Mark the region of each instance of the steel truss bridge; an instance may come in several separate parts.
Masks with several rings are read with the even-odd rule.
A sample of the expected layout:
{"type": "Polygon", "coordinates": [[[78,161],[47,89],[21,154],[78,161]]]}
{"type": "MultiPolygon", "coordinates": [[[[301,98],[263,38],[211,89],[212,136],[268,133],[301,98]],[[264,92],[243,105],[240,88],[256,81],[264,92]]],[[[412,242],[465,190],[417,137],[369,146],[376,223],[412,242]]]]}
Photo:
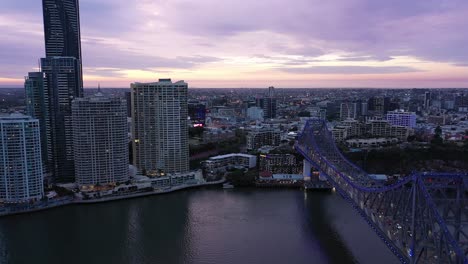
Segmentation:
{"type": "Polygon", "coordinates": [[[299,137],[295,147],[313,167],[319,170],[335,188],[358,212],[402,263],[468,263],[468,174],[426,172],[413,174],[392,184],[384,184],[371,178],[367,173],[344,157],[337,147],[325,121],[317,119],[310,119],[299,137]]]}

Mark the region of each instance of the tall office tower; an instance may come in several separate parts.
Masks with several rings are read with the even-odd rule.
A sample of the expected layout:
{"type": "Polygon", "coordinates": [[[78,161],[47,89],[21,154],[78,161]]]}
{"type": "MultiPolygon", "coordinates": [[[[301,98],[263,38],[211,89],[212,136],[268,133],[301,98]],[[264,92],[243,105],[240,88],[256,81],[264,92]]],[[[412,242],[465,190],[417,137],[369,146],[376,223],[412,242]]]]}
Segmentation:
{"type": "Polygon", "coordinates": [[[78,0],[42,0],[43,6],[43,16],[46,57],[76,57],[77,69],[76,73],[78,77],[75,86],[82,89],[83,85],[82,78],[82,66],[81,45],[79,7],[78,0]]]}
{"type": "Polygon", "coordinates": [[[264,118],[267,119],[271,119],[276,118],[277,98],[276,100],[275,94],[274,87],[268,87],[268,92],[265,97],[256,99],[256,106],[264,110],[264,118]]]}
{"type": "Polygon", "coordinates": [[[25,76],[25,84],[26,110],[27,114],[32,117],[39,120],[40,128],[40,135],[42,151],[43,162],[46,162],[47,152],[47,142],[46,125],[47,112],[44,95],[44,80],[42,72],[30,72],[26,78],[25,76]]]}
{"type": "Polygon", "coordinates": [[[427,109],[430,107],[431,95],[431,93],[429,92],[425,92],[424,97],[424,108],[427,109]]]}
{"type": "Polygon", "coordinates": [[[41,199],[44,193],[43,182],[43,168],[41,156],[41,147],[39,121],[30,117],[16,113],[8,116],[0,116],[0,168],[0,201],[15,203],[27,202],[33,200],[41,199]]]}
{"type": "Polygon", "coordinates": [[[112,98],[106,97],[100,92],[91,97],[75,99],[72,104],[73,137],[74,149],[76,181],[80,186],[87,185],[103,185],[117,183],[122,183],[128,181],[129,177],[127,127],[127,110],[126,101],[119,98],[112,98]]]}
{"type": "Polygon", "coordinates": [[[73,144],[72,127],[71,104],[73,99],[83,96],[83,88],[78,85],[77,78],[78,66],[76,57],[52,57],[41,59],[42,72],[44,73],[44,97],[46,108],[46,118],[45,122],[47,141],[47,161],[48,171],[52,172],[55,181],[74,181],[74,167],[73,144]]]}
{"type": "Polygon", "coordinates": [[[187,102],[188,84],[183,81],[179,81],[174,83],[169,79],[159,79],[159,82],[149,83],[135,83],[131,84],[132,96],[132,109],[133,129],[132,133],[134,137],[133,146],[134,164],[141,173],[151,176],[157,176],[163,173],[168,173],[185,172],[189,171],[188,116],[188,107],[187,102]]]}

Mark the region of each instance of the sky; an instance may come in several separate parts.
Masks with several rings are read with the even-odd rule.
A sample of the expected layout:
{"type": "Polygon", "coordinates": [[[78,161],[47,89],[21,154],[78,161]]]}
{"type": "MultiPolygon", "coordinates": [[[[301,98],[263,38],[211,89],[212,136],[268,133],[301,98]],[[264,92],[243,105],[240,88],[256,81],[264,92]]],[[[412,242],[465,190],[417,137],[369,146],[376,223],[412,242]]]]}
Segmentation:
{"type": "MultiPolygon", "coordinates": [[[[150,82],[162,77],[188,81],[190,87],[207,88],[256,88],[272,86],[285,88],[346,87],[408,88],[419,87],[437,88],[452,87],[468,87],[468,1],[463,0],[234,0],[80,0],[81,33],[85,87],[97,87],[98,83],[103,87],[129,87],[131,82],[150,82]]],[[[39,58],[45,57],[41,0],[1,0],[0,8],[0,87],[22,86],[27,72],[36,71],[39,58]]]]}

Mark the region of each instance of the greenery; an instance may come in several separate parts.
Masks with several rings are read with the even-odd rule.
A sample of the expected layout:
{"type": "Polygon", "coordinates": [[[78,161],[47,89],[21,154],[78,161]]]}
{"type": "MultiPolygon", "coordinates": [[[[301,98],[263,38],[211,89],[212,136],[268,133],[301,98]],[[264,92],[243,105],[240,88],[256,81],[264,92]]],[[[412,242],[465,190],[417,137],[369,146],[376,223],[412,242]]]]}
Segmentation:
{"type": "Polygon", "coordinates": [[[250,170],[246,172],[243,172],[245,171],[240,169],[236,169],[227,173],[226,179],[234,185],[234,186],[239,187],[249,186],[253,186],[258,175],[258,171],[256,170],[250,170]]]}
{"type": "Polygon", "coordinates": [[[413,147],[403,148],[396,147],[357,152],[344,152],[346,157],[369,173],[400,174],[405,175],[409,174],[413,171],[464,171],[468,170],[468,145],[466,142],[462,147],[452,143],[444,143],[433,141],[430,145],[420,148],[413,147]]]}
{"type": "Polygon", "coordinates": [[[300,117],[311,117],[311,115],[309,111],[302,111],[298,113],[297,116],[300,117]]]}
{"type": "Polygon", "coordinates": [[[204,128],[205,127],[190,127],[189,130],[189,137],[192,138],[197,137],[201,137],[203,136],[204,128]]]}

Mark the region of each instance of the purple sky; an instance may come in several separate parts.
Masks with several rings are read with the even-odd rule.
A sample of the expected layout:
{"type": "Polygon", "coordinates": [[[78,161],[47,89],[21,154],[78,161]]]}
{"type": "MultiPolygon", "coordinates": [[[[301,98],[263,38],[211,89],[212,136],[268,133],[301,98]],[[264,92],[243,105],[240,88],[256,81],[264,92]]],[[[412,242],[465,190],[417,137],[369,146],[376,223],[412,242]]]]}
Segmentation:
{"type": "MultiPolygon", "coordinates": [[[[103,87],[128,87],[133,81],[150,81],[166,77],[186,80],[193,87],[267,87],[271,85],[282,87],[468,87],[468,0],[254,0],[80,0],[84,74],[86,87],[95,87],[99,81],[103,87]]],[[[37,60],[44,55],[44,45],[41,0],[2,0],[0,6],[0,86],[22,86],[24,74],[37,68],[37,60]]]]}

